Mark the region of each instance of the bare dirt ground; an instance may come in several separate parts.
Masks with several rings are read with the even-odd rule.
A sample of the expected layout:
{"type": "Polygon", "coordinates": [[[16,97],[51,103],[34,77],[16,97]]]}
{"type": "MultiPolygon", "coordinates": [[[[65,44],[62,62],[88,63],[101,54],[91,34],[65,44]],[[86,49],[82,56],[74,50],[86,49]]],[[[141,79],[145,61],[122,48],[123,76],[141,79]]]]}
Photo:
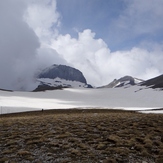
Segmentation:
{"type": "Polygon", "coordinates": [[[72,110],[54,110],[22,113],[18,114],[0,115],[0,163],[43,163],[41,162],[50,163],[125,163],[163,163],[163,114],[146,114],[117,110],[99,110],[93,109],[85,110],[74,109],[72,110]]]}

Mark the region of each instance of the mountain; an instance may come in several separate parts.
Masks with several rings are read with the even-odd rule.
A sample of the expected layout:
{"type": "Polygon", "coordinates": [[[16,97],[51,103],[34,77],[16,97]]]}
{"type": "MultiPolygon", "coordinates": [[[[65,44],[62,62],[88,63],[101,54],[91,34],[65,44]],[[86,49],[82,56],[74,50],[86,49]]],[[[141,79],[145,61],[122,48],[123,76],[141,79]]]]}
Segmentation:
{"type": "Polygon", "coordinates": [[[151,88],[163,88],[163,75],[159,75],[161,76],[158,76],[154,78],[147,80],[139,84],[142,86],[147,86],[151,88]]]}
{"type": "Polygon", "coordinates": [[[88,84],[84,76],[81,71],[72,67],[64,65],[57,65],[55,64],[45,69],[40,73],[39,72],[37,79],[38,83],[38,87],[33,91],[38,91],[49,90],[58,89],[74,87],[78,87],[91,88],[92,86],[88,84]]]}
{"type": "Polygon", "coordinates": [[[41,78],[46,78],[53,79],[58,78],[67,80],[72,81],[79,81],[79,82],[87,84],[86,80],[82,73],[83,72],[81,72],[78,70],[72,67],[64,65],[57,65],[55,64],[50,67],[45,69],[40,73],[38,77],[41,78]]]}
{"type": "Polygon", "coordinates": [[[119,79],[115,79],[110,83],[107,85],[100,87],[98,88],[113,88],[127,86],[135,85],[141,82],[143,82],[143,80],[129,76],[125,76],[119,79]]]}

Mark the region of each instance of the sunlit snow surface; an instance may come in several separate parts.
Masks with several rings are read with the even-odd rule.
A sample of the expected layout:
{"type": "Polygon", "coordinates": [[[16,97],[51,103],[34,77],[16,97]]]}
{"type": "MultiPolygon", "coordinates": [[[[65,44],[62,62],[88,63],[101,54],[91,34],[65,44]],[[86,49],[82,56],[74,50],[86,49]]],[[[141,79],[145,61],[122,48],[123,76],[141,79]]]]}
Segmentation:
{"type": "Polygon", "coordinates": [[[62,90],[58,90],[42,92],[12,92],[0,91],[0,114],[16,112],[36,110],[48,109],[52,109],[85,108],[103,108],[116,109],[135,110],[142,111],[147,110],[146,113],[150,112],[154,113],[163,113],[163,110],[152,111],[152,109],[157,109],[163,107],[163,91],[160,91],[152,89],[142,89],[142,87],[134,86],[127,88],[114,88],[92,89],[88,89],[84,88],[80,89],[74,88],[70,88],[62,90]]]}

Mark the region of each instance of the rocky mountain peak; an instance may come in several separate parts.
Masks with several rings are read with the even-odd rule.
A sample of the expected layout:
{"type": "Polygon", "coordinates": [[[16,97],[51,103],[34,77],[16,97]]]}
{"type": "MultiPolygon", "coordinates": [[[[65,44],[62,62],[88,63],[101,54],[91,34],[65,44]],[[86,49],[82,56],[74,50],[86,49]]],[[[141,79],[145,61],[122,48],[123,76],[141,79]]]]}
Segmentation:
{"type": "Polygon", "coordinates": [[[135,78],[131,76],[125,76],[119,79],[115,79],[110,83],[107,85],[100,87],[103,88],[110,88],[121,87],[129,85],[134,85],[139,83],[143,81],[143,80],[136,78],[135,78]]]}
{"type": "Polygon", "coordinates": [[[37,80],[38,85],[36,89],[33,91],[41,91],[58,89],[67,88],[76,88],[80,87],[87,88],[92,88],[92,86],[88,84],[82,72],[75,68],[69,66],[63,65],[57,65],[55,64],[45,69],[38,75],[37,80]]]}
{"type": "Polygon", "coordinates": [[[87,84],[87,82],[81,71],[79,71],[79,70],[69,66],[63,65],[57,65],[55,64],[50,67],[45,69],[39,74],[38,78],[46,78],[53,79],[58,78],[66,80],[75,81],[81,82],[87,84]]]}

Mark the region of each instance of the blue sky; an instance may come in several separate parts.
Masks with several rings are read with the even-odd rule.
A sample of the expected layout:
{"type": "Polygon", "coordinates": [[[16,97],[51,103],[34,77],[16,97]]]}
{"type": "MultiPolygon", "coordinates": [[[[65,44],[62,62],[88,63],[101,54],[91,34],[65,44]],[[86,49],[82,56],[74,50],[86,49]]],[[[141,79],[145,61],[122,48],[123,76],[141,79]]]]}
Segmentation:
{"type": "Polygon", "coordinates": [[[124,49],[132,48],[134,46],[139,46],[142,42],[146,41],[153,42],[157,42],[159,43],[163,41],[163,25],[161,21],[163,21],[163,12],[159,11],[163,8],[163,3],[159,0],[154,1],[157,4],[153,4],[153,1],[149,0],[149,1],[146,0],[143,2],[139,0],[138,1],[134,0],[88,0],[90,1],[84,0],[79,1],[73,0],[57,0],[57,9],[61,16],[61,22],[60,31],[64,34],[68,33],[75,37],[77,33],[76,34],[75,30],[79,31],[83,31],[85,29],[90,29],[96,33],[96,38],[101,38],[108,44],[110,49],[113,51],[124,49]]]}
{"type": "Polygon", "coordinates": [[[110,37],[112,37],[112,31],[111,33],[112,27],[112,22],[118,18],[120,14],[124,9],[125,8],[125,4],[123,0],[102,0],[104,1],[98,0],[91,0],[87,1],[87,0],[78,1],[72,0],[65,0],[67,1],[62,0],[58,0],[57,3],[57,8],[61,15],[61,25],[60,29],[63,34],[69,33],[73,36],[75,37],[77,33],[75,30],[79,31],[83,31],[85,29],[90,29],[94,32],[96,33],[96,38],[101,38],[109,44],[116,48],[116,47],[112,42],[110,37]]]}
{"type": "Polygon", "coordinates": [[[95,86],[99,86],[107,84],[116,78],[120,78],[126,75],[128,75],[142,79],[148,79],[163,74],[163,0],[75,0],[6,0],[0,2],[0,76],[4,76],[0,80],[0,88],[16,89],[28,87],[33,78],[39,70],[55,64],[62,64],[71,66],[80,70],[84,75],[89,83],[95,86]]]}

